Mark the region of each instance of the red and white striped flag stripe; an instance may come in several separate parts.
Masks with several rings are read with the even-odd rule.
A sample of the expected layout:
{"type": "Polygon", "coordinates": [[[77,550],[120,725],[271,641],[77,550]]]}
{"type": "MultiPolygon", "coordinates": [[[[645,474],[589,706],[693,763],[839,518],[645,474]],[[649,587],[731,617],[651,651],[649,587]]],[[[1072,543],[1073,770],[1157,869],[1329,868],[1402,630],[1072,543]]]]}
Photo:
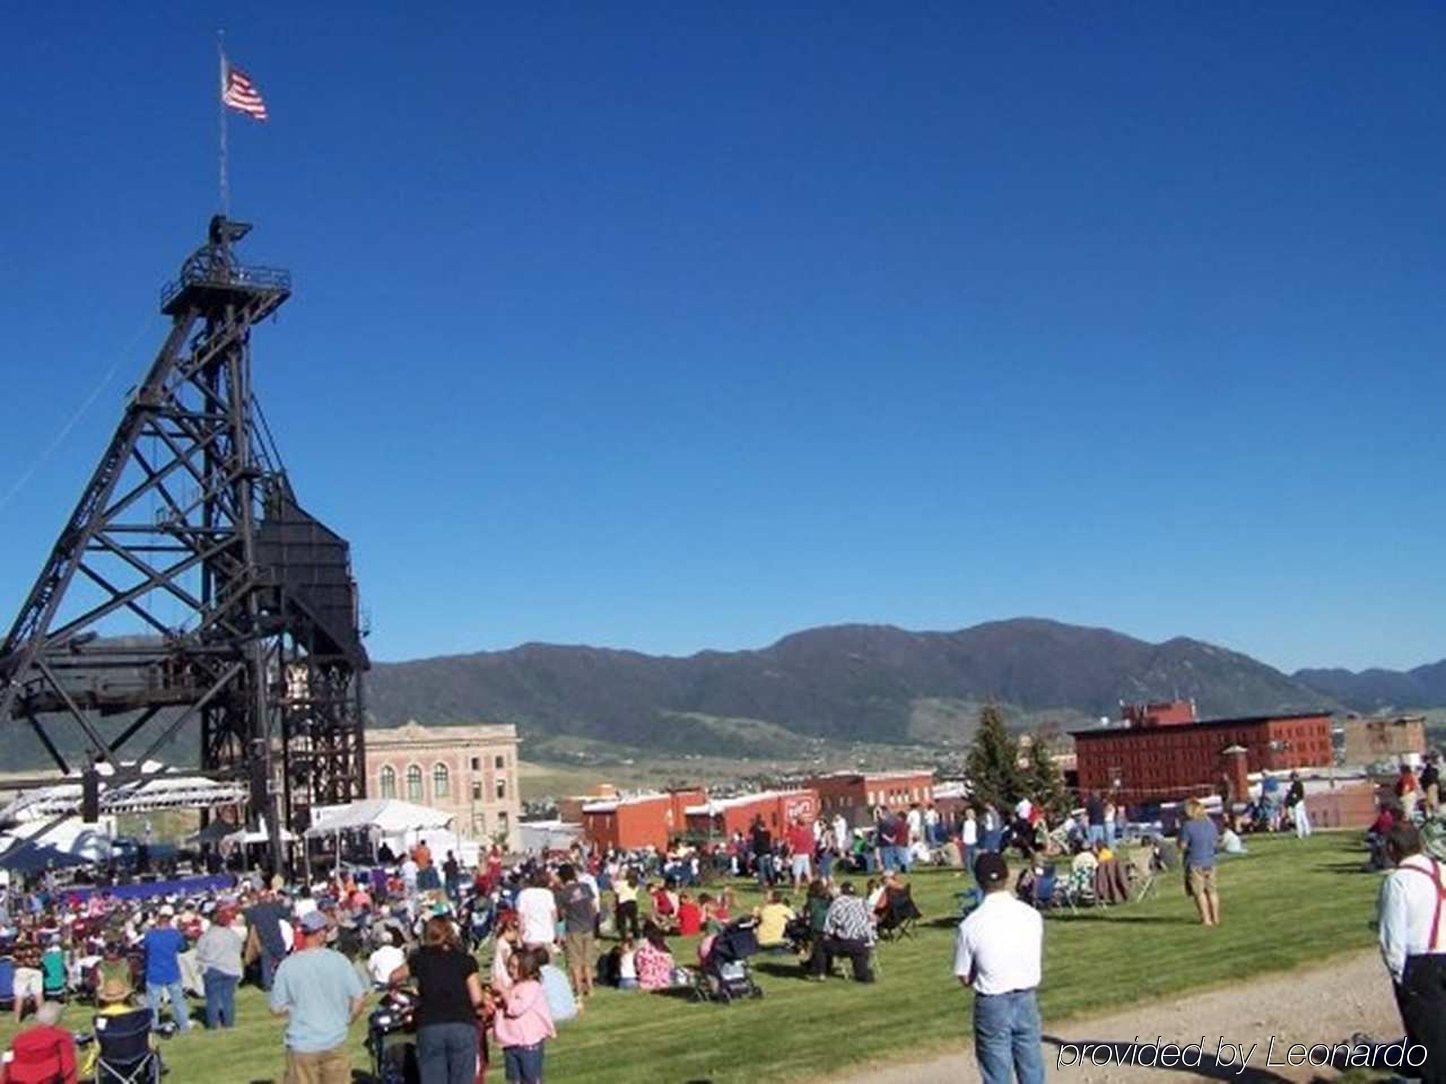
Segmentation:
{"type": "Polygon", "coordinates": [[[226,68],[226,81],[221,95],[224,105],[246,114],[259,121],[266,121],[268,116],[265,104],[259,92],[245,72],[227,63],[226,68]]]}

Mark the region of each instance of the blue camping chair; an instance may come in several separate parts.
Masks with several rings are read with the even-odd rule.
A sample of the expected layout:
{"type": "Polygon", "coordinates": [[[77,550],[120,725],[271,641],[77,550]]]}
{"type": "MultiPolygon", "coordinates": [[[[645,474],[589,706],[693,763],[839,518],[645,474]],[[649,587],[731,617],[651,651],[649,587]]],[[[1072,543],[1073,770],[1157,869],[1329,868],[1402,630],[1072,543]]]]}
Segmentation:
{"type": "Polygon", "coordinates": [[[122,1014],[96,1016],[93,1021],[94,1035],[99,1047],[94,1079],[96,1084],[159,1084],[162,1071],[160,1055],[151,1046],[151,1014],[149,1008],[140,1008],[122,1014]]]}

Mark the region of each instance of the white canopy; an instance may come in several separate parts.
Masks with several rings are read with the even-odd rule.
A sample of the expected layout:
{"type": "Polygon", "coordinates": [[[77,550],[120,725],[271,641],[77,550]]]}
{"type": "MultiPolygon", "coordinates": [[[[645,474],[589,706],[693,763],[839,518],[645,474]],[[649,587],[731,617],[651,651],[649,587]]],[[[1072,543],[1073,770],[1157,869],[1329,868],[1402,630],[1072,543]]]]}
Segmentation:
{"type": "Polygon", "coordinates": [[[446,827],[453,819],[452,815],[438,810],[396,799],[366,799],[321,811],[306,835],[314,838],[351,830],[374,830],[386,836],[394,836],[417,830],[446,827]]]}

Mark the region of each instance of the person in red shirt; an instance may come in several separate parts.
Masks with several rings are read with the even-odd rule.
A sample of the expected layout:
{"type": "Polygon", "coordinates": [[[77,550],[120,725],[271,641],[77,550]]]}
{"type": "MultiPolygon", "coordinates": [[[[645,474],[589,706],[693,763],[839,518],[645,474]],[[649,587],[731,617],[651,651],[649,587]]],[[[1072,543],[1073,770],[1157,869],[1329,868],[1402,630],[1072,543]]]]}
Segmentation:
{"type": "Polygon", "coordinates": [[[11,1059],[5,1066],[4,1084],[77,1084],[78,1074],[75,1041],[71,1033],[58,1025],[64,1008],[58,1002],[45,1002],[37,1012],[34,1024],[20,1031],[12,1041],[10,1051],[11,1059]]]}
{"type": "Polygon", "coordinates": [[[678,934],[685,937],[697,935],[701,931],[703,915],[702,907],[693,899],[691,894],[685,891],[680,896],[677,919],[678,923],[678,934]]]}
{"type": "Polygon", "coordinates": [[[806,824],[803,817],[799,815],[787,830],[785,838],[791,855],[791,877],[795,888],[805,887],[812,878],[812,862],[815,846],[815,837],[812,827],[806,824]]]}

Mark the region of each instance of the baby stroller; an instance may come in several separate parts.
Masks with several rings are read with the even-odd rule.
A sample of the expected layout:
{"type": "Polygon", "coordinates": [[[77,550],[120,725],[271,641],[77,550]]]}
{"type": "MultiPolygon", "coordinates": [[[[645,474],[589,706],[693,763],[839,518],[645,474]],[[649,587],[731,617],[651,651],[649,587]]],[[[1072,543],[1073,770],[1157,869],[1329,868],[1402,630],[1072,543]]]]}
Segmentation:
{"type": "Polygon", "coordinates": [[[745,998],[762,998],[763,992],[754,981],[747,959],[759,951],[755,929],[756,923],[751,919],[743,919],[730,924],[716,935],[702,964],[696,973],[694,988],[694,1000],[719,1002],[725,1004],[745,998]]]}
{"type": "Polygon", "coordinates": [[[372,1059],[374,1080],[382,1084],[418,1084],[420,1077],[414,1039],[414,1006],[410,997],[398,990],[384,995],[378,1007],[368,1017],[366,1047],[372,1059]]]}

